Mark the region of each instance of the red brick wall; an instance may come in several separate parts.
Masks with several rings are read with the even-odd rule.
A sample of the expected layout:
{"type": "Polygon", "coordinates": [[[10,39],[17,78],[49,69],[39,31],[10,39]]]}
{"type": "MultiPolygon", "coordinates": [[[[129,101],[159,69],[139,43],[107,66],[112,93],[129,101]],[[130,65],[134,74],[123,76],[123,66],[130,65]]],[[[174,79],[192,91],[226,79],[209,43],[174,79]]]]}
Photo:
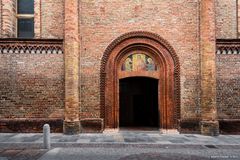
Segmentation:
{"type": "Polygon", "coordinates": [[[6,54],[0,54],[0,119],[5,119],[12,118],[10,119],[29,118],[63,118],[64,102],[64,81],[63,54],[17,54],[10,53],[6,54]]]}
{"type": "Polygon", "coordinates": [[[217,55],[217,101],[218,113],[219,119],[240,119],[240,68],[240,55],[217,55]]]}
{"type": "MultiPolygon", "coordinates": [[[[36,24],[35,22],[36,30],[36,36],[40,38],[40,34],[44,38],[63,38],[63,16],[64,18],[63,11],[63,0],[42,0],[41,3],[37,0],[36,0],[35,11],[35,16],[36,24]]],[[[237,19],[240,19],[237,16],[237,4],[237,0],[216,0],[216,9],[217,17],[216,15],[217,29],[217,38],[237,38],[237,31],[240,27],[237,26],[237,19]]],[[[14,0],[2,0],[2,5],[3,11],[0,12],[3,20],[3,28],[5,37],[15,37],[15,5],[14,0]]],[[[150,3],[158,5],[160,3],[169,3],[167,2],[162,2],[155,1],[151,2],[143,2],[142,4],[148,5],[150,3]]],[[[100,4],[102,9],[99,13],[104,11],[104,4],[100,2],[96,2],[96,4],[100,4]]],[[[139,12],[140,14],[142,8],[136,7],[136,13],[139,12]]],[[[80,2],[83,3],[94,4],[94,1],[87,1],[85,2],[80,2]]],[[[104,21],[112,22],[111,18],[103,20],[104,21]]],[[[102,21],[102,18],[94,20],[97,21],[102,21]]],[[[136,3],[131,3],[133,7],[136,3]]],[[[138,15],[137,14],[133,14],[133,17],[138,15]]],[[[139,20],[136,16],[135,21],[139,20]]],[[[197,3],[192,1],[188,3],[197,3]]],[[[116,12],[118,12],[121,16],[120,10],[116,12]]],[[[119,2],[114,2],[115,3],[122,3],[121,1],[119,2]]],[[[110,3],[106,0],[106,4],[110,3]]],[[[167,4],[166,8],[170,6],[167,4]]],[[[112,15],[108,15],[106,18],[112,15]]],[[[175,1],[171,3],[176,3],[175,1]]],[[[152,13],[147,13],[150,15],[152,13]]],[[[154,12],[154,9],[151,11],[154,12]]],[[[134,19],[131,21],[134,22],[134,19]]],[[[95,13],[91,13],[94,15],[95,13]]],[[[239,6],[239,1],[238,4],[239,6]]],[[[81,11],[81,6],[80,9],[81,11]]],[[[104,22],[99,22],[102,23],[104,22]]]]}
{"type": "Polygon", "coordinates": [[[237,38],[237,0],[216,0],[216,24],[217,30],[216,35],[218,39],[232,39],[237,38]]]}
{"type": "Polygon", "coordinates": [[[63,0],[41,0],[41,33],[42,33],[41,37],[44,38],[52,38],[61,39],[63,38],[64,20],[64,4],[63,0]]]}
{"type": "Polygon", "coordinates": [[[90,117],[99,117],[99,104],[100,100],[99,85],[99,72],[101,59],[104,51],[111,42],[122,34],[132,31],[147,31],[159,34],[171,44],[179,56],[181,67],[181,100],[182,118],[195,118],[199,110],[199,54],[199,22],[198,1],[180,0],[177,1],[167,0],[162,1],[156,0],[151,1],[147,0],[138,1],[132,0],[124,0],[112,1],[109,0],[105,1],[80,1],[80,35],[82,40],[81,43],[81,100],[81,118],[90,117]]]}

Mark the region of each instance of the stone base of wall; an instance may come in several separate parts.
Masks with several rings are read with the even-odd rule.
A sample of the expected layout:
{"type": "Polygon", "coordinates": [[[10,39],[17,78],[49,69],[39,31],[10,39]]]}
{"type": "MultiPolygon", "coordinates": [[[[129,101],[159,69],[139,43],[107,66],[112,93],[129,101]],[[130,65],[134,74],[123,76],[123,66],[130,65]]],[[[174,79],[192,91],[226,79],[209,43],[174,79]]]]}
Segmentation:
{"type": "Polygon", "coordinates": [[[91,119],[84,119],[80,120],[81,126],[81,132],[84,133],[102,133],[103,131],[103,119],[98,118],[95,118],[91,119]]]}
{"type": "MultiPolygon", "coordinates": [[[[219,120],[219,130],[220,134],[240,134],[240,119],[233,120],[229,119],[225,119],[223,120],[219,120]]],[[[201,134],[200,127],[200,120],[196,119],[191,119],[189,120],[181,120],[179,123],[179,132],[182,134],[201,134]]]]}
{"type": "MultiPolygon", "coordinates": [[[[62,119],[1,119],[0,122],[0,133],[42,133],[44,123],[45,124],[49,124],[51,129],[51,132],[54,133],[63,133],[63,126],[64,120],[62,119]]],[[[102,133],[103,131],[103,119],[93,118],[95,119],[82,119],[80,122],[81,129],[80,129],[82,133],[102,133]]]]}
{"type": "Polygon", "coordinates": [[[45,124],[49,124],[51,129],[51,132],[56,133],[62,133],[63,131],[63,120],[61,119],[1,119],[0,122],[0,132],[3,133],[42,133],[44,123],[45,124]]]}
{"type": "MultiPolygon", "coordinates": [[[[61,119],[1,119],[0,122],[0,133],[42,133],[43,125],[47,123],[48,124],[50,125],[52,134],[53,133],[63,133],[63,120],[61,119]]],[[[104,128],[103,121],[103,119],[98,118],[100,119],[84,119],[80,120],[81,128],[81,132],[84,133],[102,133],[104,128]]],[[[219,126],[220,134],[240,134],[240,119],[235,120],[225,119],[223,120],[219,120],[219,126]]],[[[200,120],[196,119],[192,119],[188,120],[181,120],[179,123],[179,132],[182,134],[200,134],[200,120]]]]}
{"type": "Polygon", "coordinates": [[[200,122],[200,126],[201,134],[208,136],[218,136],[219,134],[219,123],[216,119],[216,121],[202,121],[200,122]]]}
{"type": "Polygon", "coordinates": [[[200,120],[198,119],[189,119],[185,120],[180,120],[179,123],[179,132],[182,134],[200,134],[200,128],[199,124],[200,120]]]}
{"type": "Polygon", "coordinates": [[[63,126],[63,133],[67,135],[75,135],[80,133],[80,121],[64,121],[63,126]]]}
{"type": "Polygon", "coordinates": [[[228,120],[219,120],[220,132],[220,134],[240,134],[240,119],[234,120],[226,119],[228,120]]]}

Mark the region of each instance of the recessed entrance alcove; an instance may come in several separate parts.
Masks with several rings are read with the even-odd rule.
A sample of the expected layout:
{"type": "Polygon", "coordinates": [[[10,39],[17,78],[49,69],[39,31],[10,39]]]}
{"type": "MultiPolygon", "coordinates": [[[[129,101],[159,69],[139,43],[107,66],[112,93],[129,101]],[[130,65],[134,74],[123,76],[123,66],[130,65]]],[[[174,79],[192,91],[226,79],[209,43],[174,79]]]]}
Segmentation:
{"type": "Polygon", "coordinates": [[[178,121],[180,118],[180,96],[179,63],[178,58],[173,48],[163,39],[159,36],[155,34],[147,32],[130,32],[119,37],[109,45],[104,54],[102,60],[100,75],[101,75],[100,83],[101,99],[101,116],[104,120],[104,129],[118,129],[122,127],[145,127],[156,128],[166,130],[178,129],[178,121]]]}

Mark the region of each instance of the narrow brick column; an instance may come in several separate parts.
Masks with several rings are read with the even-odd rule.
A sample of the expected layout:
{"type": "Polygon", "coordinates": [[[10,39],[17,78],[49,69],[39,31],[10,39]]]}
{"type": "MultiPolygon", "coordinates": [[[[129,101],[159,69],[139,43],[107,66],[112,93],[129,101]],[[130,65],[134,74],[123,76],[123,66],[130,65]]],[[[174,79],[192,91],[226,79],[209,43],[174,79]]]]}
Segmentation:
{"type": "Polygon", "coordinates": [[[219,124],[217,119],[216,96],[216,55],[215,56],[216,50],[216,40],[215,33],[216,29],[215,24],[215,0],[201,0],[200,3],[201,8],[200,9],[200,23],[201,31],[200,29],[201,47],[201,112],[202,120],[200,123],[201,133],[205,135],[210,135],[214,136],[219,134],[219,124]]]}
{"type": "Polygon", "coordinates": [[[77,134],[80,132],[79,109],[79,54],[79,40],[78,35],[79,37],[78,28],[78,0],[65,0],[65,18],[64,39],[65,71],[65,117],[63,129],[65,134],[77,134]]]}
{"type": "Polygon", "coordinates": [[[34,3],[34,28],[35,38],[41,38],[41,0],[35,0],[34,3]]]}
{"type": "Polygon", "coordinates": [[[2,38],[11,38],[16,37],[16,31],[15,33],[16,27],[16,6],[15,1],[11,0],[1,0],[1,8],[2,12],[0,13],[2,22],[1,23],[2,26],[1,27],[2,30],[1,33],[2,38]]]}

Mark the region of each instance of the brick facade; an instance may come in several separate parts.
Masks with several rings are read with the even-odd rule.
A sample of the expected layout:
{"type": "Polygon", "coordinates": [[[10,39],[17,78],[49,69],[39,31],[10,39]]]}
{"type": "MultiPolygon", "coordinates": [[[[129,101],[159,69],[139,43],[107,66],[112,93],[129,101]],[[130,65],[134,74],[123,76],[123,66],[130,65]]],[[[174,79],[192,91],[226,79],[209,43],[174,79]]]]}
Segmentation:
{"type": "Polygon", "coordinates": [[[237,4],[238,0],[216,0],[216,29],[217,27],[216,37],[219,39],[236,39],[237,37],[238,24],[237,17],[238,13],[237,8],[237,4]]]}
{"type": "MultiPolygon", "coordinates": [[[[180,107],[179,132],[200,133],[200,120],[209,120],[209,116],[213,116],[214,120],[221,119],[229,119],[240,120],[236,115],[239,110],[238,91],[240,87],[237,81],[238,66],[238,53],[233,60],[229,55],[217,56],[216,62],[214,57],[215,51],[216,39],[237,39],[238,19],[237,0],[162,0],[144,0],[140,1],[130,0],[120,0],[116,1],[110,0],[101,1],[85,0],[75,0],[69,3],[63,0],[35,0],[35,39],[49,39],[50,43],[54,39],[63,40],[64,54],[24,54],[0,53],[0,118],[5,120],[18,119],[61,119],[61,124],[68,121],[70,127],[78,127],[74,122],[83,123],[83,128],[88,128],[86,124],[92,124],[101,131],[105,120],[101,114],[100,67],[107,48],[114,40],[129,32],[138,31],[149,32],[161,36],[174,50],[179,60],[180,68],[180,107]],[[210,3],[217,9],[203,12],[202,3],[210,3]],[[209,84],[214,89],[203,97],[201,90],[208,92],[209,84]],[[218,118],[213,115],[210,107],[217,108],[218,118]],[[211,51],[203,55],[204,46],[207,51],[209,46],[211,51]],[[231,66],[235,68],[231,73],[226,70],[231,66]],[[207,103],[209,95],[212,99],[211,104],[207,103]],[[223,98],[233,92],[230,99],[223,98]],[[202,79],[206,79],[205,87],[202,79]],[[204,18],[205,13],[210,16],[204,18]],[[213,26],[216,19],[216,28],[213,26]],[[208,78],[203,78],[204,73],[208,78]],[[210,43],[201,44],[206,41],[210,43]],[[215,100],[213,94],[217,95],[215,100]],[[65,116],[62,115],[65,109],[65,116]],[[227,87],[230,83],[232,87],[227,87]],[[208,74],[211,69],[211,75],[208,74]]],[[[14,38],[16,28],[15,5],[14,0],[1,0],[0,15],[1,38],[14,38]]]]}
{"type": "Polygon", "coordinates": [[[49,39],[50,38],[59,39],[63,39],[64,35],[63,36],[64,28],[64,0],[37,0],[42,2],[40,3],[41,13],[41,20],[40,24],[41,28],[41,38],[45,38],[49,39]]]}
{"type": "MultiPolygon", "coordinates": [[[[56,49],[62,46],[62,41],[57,42],[57,44],[51,43],[47,41],[38,41],[34,42],[9,40],[0,41],[0,62],[1,60],[0,69],[0,73],[1,77],[0,82],[0,127],[10,119],[17,121],[17,120],[22,121],[26,120],[36,122],[33,124],[38,124],[39,119],[46,121],[62,120],[64,117],[64,63],[62,51],[56,49]]],[[[8,130],[5,126],[5,131],[8,130]]],[[[24,127],[29,130],[27,126],[24,127]]]]}
{"type": "Polygon", "coordinates": [[[232,54],[233,55],[224,55],[220,54],[222,55],[217,55],[217,98],[218,116],[219,120],[222,125],[221,129],[222,133],[230,133],[228,132],[234,133],[239,132],[240,128],[239,126],[240,112],[239,98],[240,94],[240,80],[239,73],[240,75],[240,70],[238,69],[240,64],[240,56],[232,54]]]}
{"type": "Polygon", "coordinates": [[[1,98],[0,105],[0,113],[0,119],[7,118],[62,118],[63,116],[64,102],[63,104],[64,94],[64,81],[63,54],[30,54],[24,53],[22,54],[1,54],[0,57],[1,64],[0,65],[0,72],[1,76],[0,83],[0,100],[1,98]]]}
{"type": "Polygon", "coordinates": [[[198,98],[199,92],[199,66],[199,50],[198,41],[199,37],[198,16],[198,3],[194,1],[181,0],[177,2],[169,0],[163,1],[151,1],[141,2],[120,0],[122,1],[106,1],[102,2],[86,1],[82,1],[80,13],[81,19],[80,30],[82,38],[81,57],[81,75],[82,79],[81,84],[84,87],[82,95],[82,117],[100,117],[99,112],[95,112],[100,109],[99,106],[100,92],[95,88],[99,88],[99,73],[101,58],[108,45],[115,39],[125,33],[133,31],[147,31],[158,34],[166,40],[173,46],[179,57],[181,74],[181,112],[182,118],[194,118],[198,116],[199,102],[198,98]],[[168,14],[172,14],[171,18],[168,14]]]}
{"type": "Polygon", "coordinates": [[[217,55],[217,88],[218,92],[217,99],[218,113],[219,119],[240,119],[239,99],[240,95],[240,78],[238,75],[240,74],[240,70],[238,69],[240,66],[240,56],[232,54],[233,55],[217,55]]]}

